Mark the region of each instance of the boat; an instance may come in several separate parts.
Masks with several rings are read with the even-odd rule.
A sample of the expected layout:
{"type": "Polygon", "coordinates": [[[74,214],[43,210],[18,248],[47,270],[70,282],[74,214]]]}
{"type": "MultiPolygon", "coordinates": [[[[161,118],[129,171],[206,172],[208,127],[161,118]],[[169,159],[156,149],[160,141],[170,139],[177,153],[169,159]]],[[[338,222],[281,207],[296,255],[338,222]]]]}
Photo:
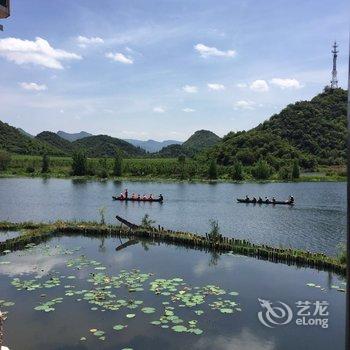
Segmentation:
{"type": "Polygon", "coordinates": [[[248,203],[257,204],[264,204],[281,205],[292,205],[296,204],[294,202],[286,201],[273,201],[275,202],[270,201],[266,201],[264,200],[260,202],[256,201],[256,202],[252,200],[242,199],[237,198],[237,202],[241,203],[245,203],[250,204],[248,203]]]}
{"type": "Polygon", "coordinates": [[[140,202],[158,202],[162,203],[164,199],[162,198],[144,199],[140,198],[132,198],[130,197],[126,198],[122,197],[112,196],[113,200],[122,201],[140,202]]]}

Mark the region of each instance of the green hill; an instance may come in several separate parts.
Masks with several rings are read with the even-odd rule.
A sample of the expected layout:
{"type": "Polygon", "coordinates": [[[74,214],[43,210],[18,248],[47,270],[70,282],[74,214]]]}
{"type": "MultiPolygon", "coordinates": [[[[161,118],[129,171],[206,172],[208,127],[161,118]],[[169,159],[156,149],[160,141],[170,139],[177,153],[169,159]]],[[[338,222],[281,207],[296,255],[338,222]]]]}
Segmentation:
{"type": "Polygon", "coordinates": [[[121,151],[124,156],[142,156],[146,154],[146,152],[140,148],[136,147],[125,141],[105,135],[98,135],[96,136],[92,136],[81,139],[74,142],[71,144],[77,149],[81,149],[85,151],[88,157],[111,157],[115,156],[117,150],[121,151]]]}
{"type": "Polygon", "coordinates": [[[182,144],[183,149],[184,149],[189,153],[195,154],[206,149],[211,147],[215,145],[222,140],[221,139],[221,138],[214,133],[210,131],[206,130],[198,130],[186,141],[182,144]]]}
{"type": "Polygon", "coordinates": [[[301,166],[311,169],[315,163],[326,165],[346,164],[346,148],[347,126],[346,116],[347,106],[347,91],[340,89],[326,90],[309,101],[301,101],[289,105],[280,112],[250,131],[233,133],[226,135],[221,142],[207,153],[208,157],[216,157],[219,164],[228,165],[232,164],[237,160],[242,161],[243,165],[251,165],[261,158],[265,159],[272,165],[277,168],[291,158],[299,158],[301,166]]]}
{"type": "Polygon", "coordinates": [[[36,136],[35,138],[50,145],[51,146],[56,148],[60,150],[65,154],[67,155],[71,155],[73,151],[73,147],[72,143],[62,138],[53,132],[45,131],[36,136]]]}
{"type": "Polygon", "coordinates": [[[163,147],[157,154],[158,156],[166,158],[175,158],[181,155],[187,155],[186,152],[187,151],[183,149],[182,145],[178,144],[174,144],[163,147]]]}
{"type": "Polygon", "coordinates": [[[64,152],[40,140],[25,135],[16,128],[9,125],[0,121],[0,148],[12,153],[24,154],[37,155],[41,155],[46,154],[58,156],[63,156],[64,152]]]}
{"type": "Polygon", "coordinates": [[[185,155],[191,157],[192,157],[201,152],[205,150],[210,148],[220,142],[221,138],[214,133],[210,131],[206,130],[198,130],[187,140],[181,145],[170,145],[165,147],[160,150],[158,154],[163,157],[168,157],[173,158],[177,157],[181,155],[185,155]]]}

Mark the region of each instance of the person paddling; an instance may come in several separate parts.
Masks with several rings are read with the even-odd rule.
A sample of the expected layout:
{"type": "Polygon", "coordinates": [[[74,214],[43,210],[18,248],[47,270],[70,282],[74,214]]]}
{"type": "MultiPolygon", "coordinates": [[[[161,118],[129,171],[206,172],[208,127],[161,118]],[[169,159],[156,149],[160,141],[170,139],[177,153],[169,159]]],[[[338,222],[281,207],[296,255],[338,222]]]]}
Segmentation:
{"type": "Polygon", "coordinates": [[[256,197],[254,196],[252,200],[252,203],[256,203],[257,201],[256,197]]]}
{"type": "Polygon", "coordinates": [[[247,194],[245,198],[246,202],[249,202],[250,200],[247,194]]]}
{"type": "Polygon", "coordinates": [[[128,196],[128,189],[125,189],[124,194],[124,195],[127,200],[128,196]]]}
{"type": "Polygon", "coordinates": [[[161,193],[159,196],[159,201],[163,201],[163,195],[161,193]]]}
{"type": "Polygon", "coordinates": [[[289,201],[290,203],[294,203],[294,198],[291,194],[289,197],[289,201]]]}
{"type": "Polygon", "coordinates": [[[259,195],[258,201],[256,201],[260,204],[264,201],[262,199],[259,195]]]}

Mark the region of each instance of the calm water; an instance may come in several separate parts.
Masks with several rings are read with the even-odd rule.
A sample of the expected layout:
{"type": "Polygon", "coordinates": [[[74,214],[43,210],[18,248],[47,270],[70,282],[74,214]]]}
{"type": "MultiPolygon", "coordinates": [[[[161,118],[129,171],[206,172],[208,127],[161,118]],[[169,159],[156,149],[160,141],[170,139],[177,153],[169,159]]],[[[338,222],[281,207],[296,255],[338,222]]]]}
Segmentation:
{"type": "MultiPolygon", "coordinates": [[[[11,253],[0,257],[0,299],[15,302],[13,306],[6,308],[10,314],[5,324],[5,344],[16,350],[28,350],[41,349],[60,350],[115,349],[131,348],[135,350],[191,349],[212,350],[289,350],[301,349],[336,350],[344,349],[345,323],[345,294],[331,288],[332,284],[341,285],[341,281],[331,274],[266,262],[246,257],[226,255],[216,257],[204,252],[166,245],[137,244],[120,251],[114,249],[121,242],[116,237],[103,240],[75,237],[61,237],[26,251],[11,253]],[[178,307],[179,303],[169,302],[184,321],[198,320],[198,326],[204,333],[200,335],[179,333],[150,324],[164,313],[163,301],[170,299],[166,296],[153,294],[149,289],[149,282],[157,278],[168,278],[181,277],[188,285],[201,287],[213,283],[227,292],[236,290],[238,296],[221,295],[222,299],[233,298],[242,310],[229,314],[224,314],[210,308],[208,303],[193,307],[178,307]],[[126,288],[110,289],[118,298],[141,300],[145,305],[156,309],[155,314],[145,314],[138,309],[134,310],[122,309],[115,311],[90,310],[92,305],[83,300],[77,302],[78,296],[64,296],[68,288],[73,290],[90,289],[91,285],[87,281],[91,274],[100,272],[110,276],[118,275],[123,270],[139,269],[144,273],[154,273],[144,285],[144,291],[129,293],[126,288]],[[261,308],[257,298],[273,301],[284,301],[296,312],[295,303],[299,301],[327,301],[329,305],[329,329],[312,326],[298,326],[294,323],[270,329],[259,323],[257,315],[261,308]],[[48,289],[26,290],[18,291],[10,282],[16,277],[26,280],[35,278],[38,284],[54,276],[60,279],[60,285],[48,289]],[[95,270],[93,266],[82,267],[78,270],[67,266],[67,261],[82,255],[101,263],[106,269],[102,271],[95,270]],[[56,310],[48,313],[33,310],[36,305],[61,296],[64,302],[55,306],[56,310]],[[88,331],[93,328],[106,332],[106,340],[99,340],[88,331]],[[128,327],[118,332],[111,328],[117,324],[127,324],[128,327]],[[69,254],[62,252],[62,247],[80,249],[69,254]],[[306,287],[309,282],[319,284],[323,289],[306,287]],[[200,308],[205,314],[198,316],[193,312],[200,308]],[[126,314],[132,312],[136,318],[127,319],[126,314]],[[87,341],[79,341],[84,336],[87,341]],[[47,249],[47,244],[54,248],[47,249]]],[[[55,182],[48,184],[46,203],[57,203],[51,191],[59,186],[68,203],[67,196],[74,191],[67,182],[60,183],[55,182]]],[[[43,214],[36,208],[36,218],[43,218],[51,209],[42,205],[43,214]]],[[[60,206],[58,211],[52,208],[51,218],[68,211],[60,206]]],[[[98,193],[107,191],[102,185],[88,184],[98,193]]],[[[88,191],[79,186],[81,199],[88,191]]],[[[26,188],[27,192],[35,193],[34,185],[26,188]]],[[[19,219],[26,218],[29,213],[28,209],[19,219]]],[[[207,190],[216,193],[218,186],[207,190]]],[[[160,215],[161,209],[152,209],[160,215]]],[[[89,212],[87,208],[78,215],[89,212]]],[[[90,211],[94,212],[91,204],[90,211]]]]}
{"type": "Polygon", "coordinates": [[[346,183],[291,183],[269,184],[211,184],[165,183],[94,181],[82,181],[51,179],[47,180],[37,179],[0,179],[0,220],[22,221],[26,220],[43,221],[63,219],[99,220],[98,208],[105,207],[107,220],[114,223],[116,214],[138,224],[147,212],[159,225],[173,229],[204,233],[208,231],[210,218],[218,220],[223,234],[248,239],[253,242],[287,246],[323,252],[336,255],[338,243],[345,241],[346,214],[346,183]],[[249,205],[236,203],[235,198],[247,195],[274,196],[278,199],[285,199],[292,193],[297,202],[294,207],[285,206],[249,205]],[[118,194],[127,187],[129,192],[163,194],[165,198],[165,203],[131,203],[115,202],[110,199],[113,194],[118,194]]]}

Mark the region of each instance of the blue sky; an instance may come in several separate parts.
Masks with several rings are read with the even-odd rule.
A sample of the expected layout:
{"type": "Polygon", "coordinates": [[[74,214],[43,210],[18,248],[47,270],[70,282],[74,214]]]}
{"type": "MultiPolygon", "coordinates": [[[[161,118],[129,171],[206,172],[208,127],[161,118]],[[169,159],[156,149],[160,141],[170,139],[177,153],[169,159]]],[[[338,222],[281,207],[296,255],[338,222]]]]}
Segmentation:
{"type": "Polygon", "coordinates": [[[76,132],[83,130],[96,134],[108,134],[116,137],[160,140],[169,139],[184,140],[198,129],[209,129],[222,136],[229,132],[252,128],[290,103],[304,99],[309,99],[322,90],[330,81],[332,59],[330,49],[335,38],[339,44],[338,70],[339,86],[347,86],[348,18],[349,8],[348,1],[286,0],[218,0],[162,0],[125,1],[113,0],[54,0],[12,0],[12,17],[1,22],[6,28],[0,34],[0,120],[35,134],[44,130],[76,132]]]}

